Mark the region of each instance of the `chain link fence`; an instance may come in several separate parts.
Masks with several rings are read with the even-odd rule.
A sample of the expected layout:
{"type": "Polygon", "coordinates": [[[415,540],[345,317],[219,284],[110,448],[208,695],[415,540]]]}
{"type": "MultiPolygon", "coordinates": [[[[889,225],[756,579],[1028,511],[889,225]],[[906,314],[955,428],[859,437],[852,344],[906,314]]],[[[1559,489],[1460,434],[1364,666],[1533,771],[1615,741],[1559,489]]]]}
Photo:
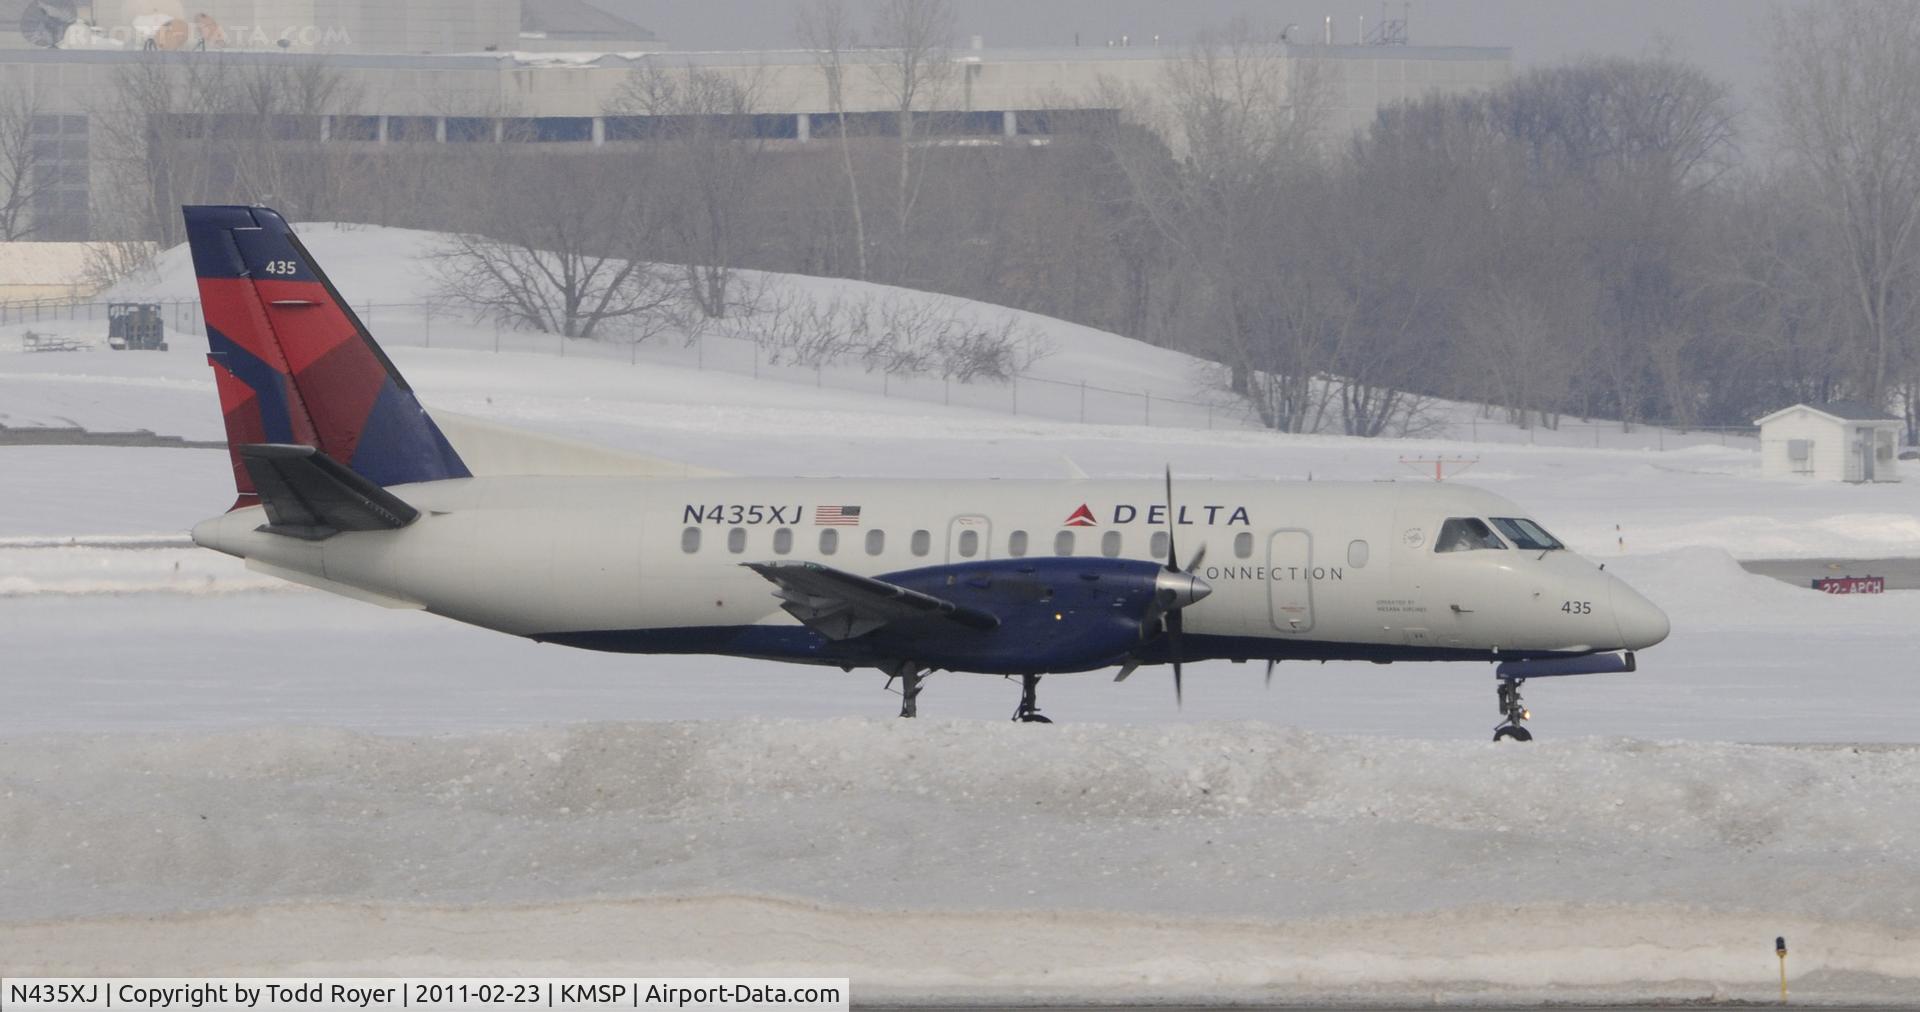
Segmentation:
{"type": "MultiPolygon", "coordinates": [[[[1126,390],[1066,377],[1024,373],[1002,380],[961,381],[935,375],[899,375],[854,365],[798,365],[768,352],[751,332],[710,327],[688,340],[673,334],[642,340],[583,340],[480,321],[425,303],[355,304],[355,311],[384,346],[548,355],[613,362],[659,364],[1012,415],[1081,423],[1195,429],[1262,430],[1243,401],[1223,391],[1213,400],[1172,397],[1146,390],[1126,390]]],[[[1430,418],[1423,423],[1418,438],[1488,444],[1670,450],[1706,445],[1758,448],[1757,430],[1750,426],[1691,427],[1582,421],[1522,428],[1475,411],[1463,418],[1430,418]]],[[[26,334],[65,338],[62,347],[105,347],[109,303],[45,300],[0,304],[0,333],[14,337],[26,351],[26,334]]],[[[169,334],[205,335],[198,299],[159,302],[169,334]]]]}

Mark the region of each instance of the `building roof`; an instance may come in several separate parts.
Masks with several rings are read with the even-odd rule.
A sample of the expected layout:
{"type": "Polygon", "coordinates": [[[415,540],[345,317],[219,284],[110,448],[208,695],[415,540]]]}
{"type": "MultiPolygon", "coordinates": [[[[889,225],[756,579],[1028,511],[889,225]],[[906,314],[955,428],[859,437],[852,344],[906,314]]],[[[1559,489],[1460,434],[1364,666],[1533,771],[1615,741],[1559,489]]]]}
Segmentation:
{"type": "Polygon", "coordinates": [[[521,9],[521,32],[553,38],[584,39],[604,39],[612,41],[652,41],[656,37],[653,33],[627,20],[581,0],[524,0],[521,9]]]}
{"type": "Polygon", "coordinates": [[[1880,409],[1859,401],[1839,400],[1829,402],[1796,404],[1757,419],[1755,424],[1764,424],[1801,407],[1839,421],[1882,422],[1896,423],[1900,420],[1880,409]]]}
{"type": "Polygon", "coordinates": [[[0,243],[0,286],[66,286],[83,284],[94,244],[79,242],[46,242],[20,241],[0,243]]]}
{"type": "Polygon", "coordinates": [[[1807,405],[1811,409],[1838,419],[1850,421],[1898,421],[1895,417],[1880,409],[1859,401],[1839,400],[1807,405]]]}
{"type": "MultiPolygon", "coordinates": [[[[622,67],[649,60],[670,59],[675,66],[730,67],[788,66],[817,67],[819,54],[803,49],[715,51],[677,50],[667,53],[618,50],[559,54],[498,52],[452,53],[290,53],[277,50],[229,49],[218,54],[222,60],[238,63],[280,63],[304,60],[347,69],[476,69],[523,65],[593,65],[622,67]]],[[[958,62],[1009,63],[1100,64],[1179,59],[1182,51],[1174,46],[1067,47],[956,49],[951,53],[958,62]]],[[[1420,46],[1290,46],[1288,54],[1306,58],[1460,61],[1505,61],[1511,58],[1510,47],[1420,46]]],[[[0,47],[0,62],[120,64],[142,55],[136,50],[78,50],[30,48],[20,39],[20,48],[0,47]]],[[[536,7],[587,10],[627,27],[604,41],[658,41],[652,32],[577,0],[528,0],[522,11],[523,33],[536,33],[536,7]]],[[[849,63],[880,62],[892,58],[888,50],[855,48],[841,55],[849,63]]],[[[554,38],[570,35],[571,29],[549,28],[554,38]]],[[[5,35],[5,23],[0,21],[0,37],[5,35]]]]}

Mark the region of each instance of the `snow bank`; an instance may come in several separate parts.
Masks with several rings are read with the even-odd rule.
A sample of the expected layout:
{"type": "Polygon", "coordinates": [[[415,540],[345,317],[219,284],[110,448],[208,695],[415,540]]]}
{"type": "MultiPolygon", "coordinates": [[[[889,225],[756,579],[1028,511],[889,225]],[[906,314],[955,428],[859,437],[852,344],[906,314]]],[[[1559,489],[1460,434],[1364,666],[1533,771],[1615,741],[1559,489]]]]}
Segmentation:
{"type": "Polygon", "coordinates": [[[1138,728],[931,721],[835,720],[613,724],[454,737],[398,738],[302,730],[125,738],[15,739],[0,744],[0,948],[8,973],[275,972],[492,972],[851,973],[864,995],[1298,997],[1330,992],[1405,995],[1765,997],[1776,933],[1795,940],[1798,993],[1912,995],[1920,976],[1920,748],[1786,748],[1591,739],[1525,748],[1322,736],[1254,724],[1138,728]]]}
{"type": "Polygon", "coordinates": [[[136,538],[114,545],[117,539],[108,538],[63,545],[33,540],[12,541],[0,538],[0,599],[21,597],[159,593],[197,595],[284,591],[294,587],[285,581],[253,573],[239,560],[191,546],[145,547],[136,538]]]}

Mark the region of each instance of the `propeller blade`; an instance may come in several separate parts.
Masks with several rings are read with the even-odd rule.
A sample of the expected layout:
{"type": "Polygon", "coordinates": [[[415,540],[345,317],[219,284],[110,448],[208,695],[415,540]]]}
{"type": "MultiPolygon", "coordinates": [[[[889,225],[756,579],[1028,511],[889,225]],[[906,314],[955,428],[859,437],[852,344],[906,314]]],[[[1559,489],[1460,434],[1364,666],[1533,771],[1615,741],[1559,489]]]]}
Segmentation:
{"type": "Polygon", "coordinates": [[[1171,470],[1169,463],[1165,471],[1166,524],[1167,522],[1168,549],[1166,569],[1170,571],[1179,571],[1177,548],[1175,544],[1175,532],[1171,470]]]}
{"type": "Polygon", "coordinates": [[[1173,671],[1177,707],[1183,705],[1182,664],[1181,638],[1183,623],[1179,609],[1168,613],[1165,617],[1166,628],[1168,637],[1168,649],[1173,671]]]}
{"type": "Polygon", "coordinates": [[[1271,689],[1274,670],[1277,662],[1273,660],[1269,659],[1266,663],[1265,683],[1267,689],[1271,689]]]}
{"type": "Polygon", "coordinates": [[[1203,562],[1207,552],[1207,545],[1203,542],[1189,563],[1185,568],[1185,572],[1191,574],[1199,570],[1203,562]]]}
{"type": "Polygon", "coordinates": [[[1130,659],[1120,670],[1114,679],[1116,683],[1125,681],[1139,666],[1139,661],[1130,659]]]}

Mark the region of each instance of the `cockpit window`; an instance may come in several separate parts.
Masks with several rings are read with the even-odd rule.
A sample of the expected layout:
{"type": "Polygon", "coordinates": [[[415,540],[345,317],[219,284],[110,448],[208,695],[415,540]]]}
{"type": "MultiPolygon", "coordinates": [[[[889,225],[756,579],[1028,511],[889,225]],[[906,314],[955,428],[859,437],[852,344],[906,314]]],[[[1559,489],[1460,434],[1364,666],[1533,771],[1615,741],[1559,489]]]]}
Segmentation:
{"type": "Polygon", "coordinates": [[[1435,552],[1444,553],[1488,549],[1505,549],[1506,545],[1483,520],[1470,518],[1451,518],[1445,521],[1435,542],[1435,552]]]}
{"type": "Polygon", "coordinates": [[[1565,546],[1538,524],[1530,519],[1493,517],[1492,522],[1498,530],[1520,550],[1533,551],[1564,550],[1565,546]]]}

